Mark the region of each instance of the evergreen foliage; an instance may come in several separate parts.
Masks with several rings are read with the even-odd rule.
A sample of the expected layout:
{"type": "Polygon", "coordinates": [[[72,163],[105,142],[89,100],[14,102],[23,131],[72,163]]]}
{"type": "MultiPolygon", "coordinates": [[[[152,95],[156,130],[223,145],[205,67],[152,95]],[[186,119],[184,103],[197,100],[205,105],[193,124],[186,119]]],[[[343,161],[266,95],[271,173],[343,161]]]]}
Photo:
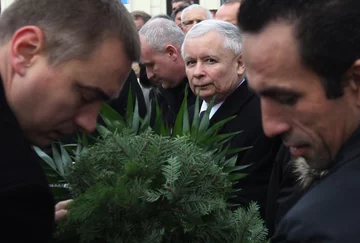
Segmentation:
{"type": "MultiPolygon", "coordinates": [[[[209,128],[209,108],[200,122],[196,113],[190,125],[185,98],[172,131],[158,121],[153,128],[149,128],[149,114],[142,120],[138,117],[137,106],[128,105],[128,116],[124,119],[107,105],[103,107],[101,113],[105,126],[97,126],[101,135],[93,145],[87,145],[87,139],[80,137],[78,145],[68,152],[62,145],[59,151],[53,152],[54,160],[37,151],[56,172],[67,180],[74,201],[71,205],[67,219],[60,223],[57,238],[63,242],[114,243],[156,243],[193,243],[207,242],[236,243],[248,243],[266,242],[267,231],[259,214],[259,207],[254,203],[250,204],[247,209],[240,208],[235,211],[229,210],[226,202],[232,191],[232,183],[245,175],[237,172],[245,167],[235,166],[236,158],[226,159],[226,155],[233,151],[229,151],[225,145],[234,134],[216,135],[217,131],[226,121],[222,121],[209,128]],[[74,163],[69,162],[69,158],[74,159],[74,163]]],[[[161,117],[161,111],[157,109],[157,117],[161,117]]],[[[195,106],[199,107],[199,99],[195,106]]]]}

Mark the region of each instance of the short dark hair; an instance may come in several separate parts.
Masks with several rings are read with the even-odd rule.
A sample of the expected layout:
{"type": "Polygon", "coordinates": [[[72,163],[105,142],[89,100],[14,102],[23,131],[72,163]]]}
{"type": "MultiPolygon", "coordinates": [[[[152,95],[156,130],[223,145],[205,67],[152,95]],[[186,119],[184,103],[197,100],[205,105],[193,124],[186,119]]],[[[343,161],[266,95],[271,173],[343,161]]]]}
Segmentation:
{"type": "Polygon", "coordinates": [[[322,78],[322,82],[328,98],[337,98],[343,96],[344,78],[345,73],[360,56],[360,0],[243,0],[238,15],[238,23],[243,32],[258,33],[268,25],[273,22],[279,19],[293,25],[295,37],[298,43],[299,54],[304,65],[316,73],[322,78]]]}
{"type": "Polygon", "coordinates": [[[183,2],[187,4],[191,4],[190,0],[173,0],[172,3],[181,2],[183,2]]]}
{"type": "Polygon", "coordinates": [[[144,20],[144,24],[151,19],[151,15],[143,11],[141,11],[135,10],[137,11],[133,11],[132,10],[131,15],[134,19],[134,20],[138,18],[142,18],[144,20]]]}
{"type": "Polygon", "coordinates": [[[179,12],[180,12],[184,10],[184,9],[189,6],[191,5],[184,3],[186,4],[182,4],[178,7],[172,12],[171,17],[174,21],[176,16],[179,12]]]}
{"type": "Polygon", "coordinates": [[[126,8],[117,0],[43,0],[15,0],[0,16],[0,45],[2,45],[10,40],[13,34],[19,29],[25,26],[32,25],[39,27],[43,31],[45,38],[45,51],[49,57],[49,62],[54,65],[73,59],[86,59],[91,55],[98,45],[100,45],[105,38],[115,38],[119,40],[123,43],[125,52],[128,58],[132,61],[137,61],[140,56],[140,42],[134,22],[126,8]]]}

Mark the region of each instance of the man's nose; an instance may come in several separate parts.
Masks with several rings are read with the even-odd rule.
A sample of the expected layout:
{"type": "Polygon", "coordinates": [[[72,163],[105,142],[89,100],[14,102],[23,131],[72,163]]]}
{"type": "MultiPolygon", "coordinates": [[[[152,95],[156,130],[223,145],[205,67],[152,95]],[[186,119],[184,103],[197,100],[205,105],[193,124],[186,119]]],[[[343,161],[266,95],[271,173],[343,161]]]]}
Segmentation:
{"type": "Polygon", "coordinates": [[[288,119],[286,119],[286,115],[282,109],[277,107],[270,101],[271,102],[264,100],[266,99],[261,99],[262,124],[265,135],[269,137],[272,137],[283,134],[289,131],[290,129],[290,125],[288,121],[288,119]]]}
{"type": "Polygon", "coordinates": [[[80,110],[75,119],[75,124],[84,131],[88,133],[89,133],[93,132],[96,128],[97,120],[102,102],[95,102],[97,103],[87,105],[80,110]]]}
{"type": "Polygon", "coordinates": [[[154,75],[153,71],[152,71],[148,68],[146,68],[146,71],[147,77],[150,81],[153,77],[154,79],[154,75]]]}
{"type": "Polygon", "coordinates": [[[204,75],[203,70],[204,72],[201,62],[197,62],[195,68],[194,66],[194,71],[193,73],[194,77],[199,78],[203,76],[204,75]]]}

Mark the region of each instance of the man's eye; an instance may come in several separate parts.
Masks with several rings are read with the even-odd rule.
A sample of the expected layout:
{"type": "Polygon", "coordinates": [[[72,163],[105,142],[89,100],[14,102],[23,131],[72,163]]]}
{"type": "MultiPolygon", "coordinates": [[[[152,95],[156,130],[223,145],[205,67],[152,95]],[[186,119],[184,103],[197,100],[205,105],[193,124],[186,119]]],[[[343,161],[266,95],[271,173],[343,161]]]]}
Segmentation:
{"type": "Polygon", "coordinates": [[[94,102],[97,98],[95,95],[87,94],[81,94],[80,97],[82,103],[86,104],[94,102]]]}
{"type": "Polygon", "coordinates": [[[192,25],[194,21],[186,21],[188,22],[183,22],[184,27],[185,26],[192,25]]]}
{"type": "Polygon", "coordinates": [[[80,96],[82,103],[86,103],[85,104],[92,102],[91,101],[87,96],[83,95],[80,96]]]}
{"type": "Polygon", "coordinates": [[[187,61],[186,64],[186,66],[193,66],[195,63],[195,61],[187,61]]]}
{"type": "Polygon", "coordinates": [[[278,97],[277,99],[280,104],[287,105],[295,105],[298,99],[298,97],[294,96],[285,96],[283,97],[278,97]]]}
{"type": "Polygon", "coordinates": [[[208,63],[216,63],[216,60],[214,59],[208,58],[210,59],[206,59],[205,62],[208,63]]]}
{"type": "Polygon", "coordinates": [[[144,64],[146,68],[151,69],[154,67],[154,63],[146,63],[148,64],[144,64]]]}

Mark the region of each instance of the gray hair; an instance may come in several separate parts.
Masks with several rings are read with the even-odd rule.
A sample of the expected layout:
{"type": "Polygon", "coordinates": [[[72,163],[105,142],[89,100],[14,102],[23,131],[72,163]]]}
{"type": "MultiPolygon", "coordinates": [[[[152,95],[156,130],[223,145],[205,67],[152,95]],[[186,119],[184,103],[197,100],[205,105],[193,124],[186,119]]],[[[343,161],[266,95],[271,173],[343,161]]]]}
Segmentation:
{"type": "Polygon", "coordinates": [[[43,31],[45,38],[45,51],[48,55],[49,63],[55,65],[73,59],[87,59],[93,52],[102,42],[105,38],[115,38],[121,41],[124,46],[125,53],[131,61],[137,61],[140,57],[140,42],[134,22],[130,14],[119,0],[31,0],[15,0],[0,16],[0,45],[2,45],[10,40],[15,32],[19,29],[26,26],[36,26],[43,31]]]}
{"type": "Polygon", "coordinates": [[[235,55],[239,55],[242,51],[242,42],[243,38],[238,28],[232,24],[221,20],[205,20],[193,26],[186,36],[181,50],[182,55],[184,58],[184,48],[185,44],[188,39],[196,38],[204,35],[210,32],[215,32],[223,38],[224,48],[228,49],[234,52],[235,55]]]}
{"type": "Polygon", "coordinates": [[[206,15],[206,19],[208,20],[212,19],[212,15],[211,13],[208,9],[203,7],[198,4],[193,4],[185,8],[182,12],[181,17],[181,21],[183,21],[184,17],[185,14],[190,11],[194,9],[200,9],[204,11],[205,11],[206,15]]]}
{"type": "Polygon", "coordinates": [[[162,18],[156,18],[149,21],[140,29],[139,33],[141,37],[143,37],[151,48],[159,52],[163,52],[166,45],[173,45],[180,50],[185,37],[183,31],[171,20],[166,19],[162,18]]]}

